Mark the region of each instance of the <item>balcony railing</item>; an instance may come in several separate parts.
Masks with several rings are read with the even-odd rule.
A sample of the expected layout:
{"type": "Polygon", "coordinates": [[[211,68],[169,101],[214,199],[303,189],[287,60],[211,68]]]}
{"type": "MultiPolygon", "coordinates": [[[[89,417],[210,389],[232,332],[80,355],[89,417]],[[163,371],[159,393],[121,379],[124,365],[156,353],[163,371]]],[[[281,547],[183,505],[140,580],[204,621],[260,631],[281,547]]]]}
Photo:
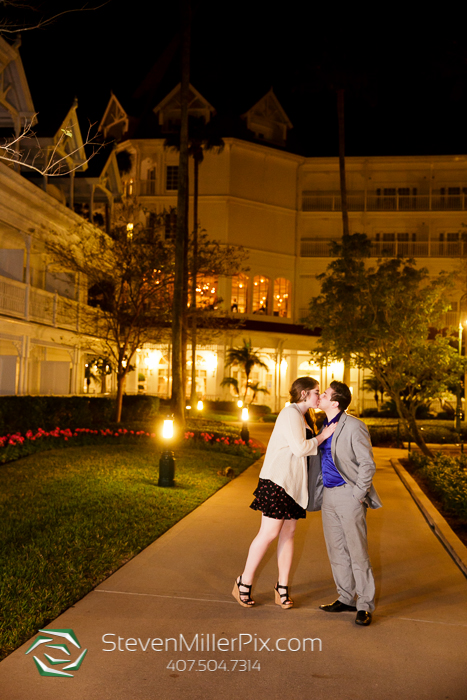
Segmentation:
{"type": "MultiPolygon", "coordinates": [[[[417,241],[413,242],[399,241],[373,241],[371,243],[371,257],[395,257],[399,256],[410,257],[434,257],[455,258],[467,256],[467,241],[444,242],[436,241],[417,241]]],[[[301,257],[330,257],[330,245],[331,241],[340,243],[340,239],[319,239],[303,238],[301,241],[301,257]]]]}
{"type": "MultiPolygon", "coordinates": [[[[378,195],[361,193],[347,194],[348,211],[467,211],[467,195],[463,194],[455,195],[445,195],[437,193],[420,195],[378,195]]],[[[334,195],[324,194],[310,194],[304,191],[302,195],[302,210],[306,212],[317,211],[341,211],[341,197],[338,193],[334,195]]]]}
{"type": "Polygon", "coordinates": [[[0,276],[0,314],[37,322],[54,327],[89,333],[96,333],[98,322],[98,310],[70,299],[33,287],[29,287],[23,283],[0,276]]]}

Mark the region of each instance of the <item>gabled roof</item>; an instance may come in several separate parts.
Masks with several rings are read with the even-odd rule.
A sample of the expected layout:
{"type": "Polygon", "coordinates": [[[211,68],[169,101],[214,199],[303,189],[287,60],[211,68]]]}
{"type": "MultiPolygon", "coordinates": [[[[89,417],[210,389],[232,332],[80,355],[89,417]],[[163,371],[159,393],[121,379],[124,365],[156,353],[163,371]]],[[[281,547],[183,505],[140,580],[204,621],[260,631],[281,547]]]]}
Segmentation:
{"type": "Polygon", "coordinates": [[[46,157],[49,158],[54,149],[56,156],[54,160],[61,157],[65,158],[71,168],[75,168],[77,164],[80,164],[79,170],[86,170],[88,166],[86,162],[87,158],[77,114],[78,102],[76,97],[71,106],[56,132],[52,137],[42,137],[37,139],[39,144],[47,153],[46,157]]]}
{"type": "MultiPolygon", "coordinates": [[[[203,112],[206,117],[206,123],[216,112],[215,108],[190,84],[189,89],[189,93],[188,112],[200,117],[203,112]]],[[[155,114],[159,116],[159,124],[163,124],[164,120],[164,112],[170,110],[181,110],[180,92],[181,88],[181,82],[153,109],[155,114]]]]}
{"type": "Polygon", "coordinates": [[[285,125],[287,129],[292,129],[293,126],[271,87],[267,94],[265,95],[244,114],[243,113],[242,118],[260,117],[265,120],[285,125]]]}
{"type": "Polygon", "coordinates": [[[113,92],[111,92],[111,96],[107,105],[106,109],[98,127],[98,131],[103,133],[104,137],[107,137],[108,133],[112,130],[112,127],[119,127],[121,124],[121,134],[125,133],[128,129],[129,121],[129,117],[119,101],[113,92]]]}
{"type": "Polygon", "coordinates": [[[21,43],[19,39],[11,46],[0,36],[0,128],[13,128],[17,135],[26,123],[35,123],[35,110],[19,52],[19,48],[21,43]]]}

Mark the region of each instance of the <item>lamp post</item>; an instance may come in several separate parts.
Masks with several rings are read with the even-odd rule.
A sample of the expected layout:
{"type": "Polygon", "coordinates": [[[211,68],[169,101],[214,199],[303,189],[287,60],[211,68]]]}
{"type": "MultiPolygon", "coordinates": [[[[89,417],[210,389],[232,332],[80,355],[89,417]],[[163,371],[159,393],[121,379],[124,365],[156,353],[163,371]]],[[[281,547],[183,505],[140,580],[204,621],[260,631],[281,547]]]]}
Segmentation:
{"type": "Polygon", "coordinates": [[[198,412],[201,412],[203,409],[203,401],[201,400],[200,399],[197,403],[197,408],[198,412]]]}
{"type": "Polygon", "coordinates": [[[167,416],[163,425],[162,437],[166,440],[164,447],[159,463],[159,474],[158,487],[172,487],[174,484],[174,476],[175,466],[174,453],[169,448],[169,442],[166,442],[173,438],[173,416],[167,416]]]}
{"type": "Polygon", "coordinates": [[[241,438],[248,446],[249,440],[249,432],[247,423],[249,418],[249,415],[248,408],[244,407],[246,408],[242,408],[242,416],[241,414],[242,423],[241,438]]]}

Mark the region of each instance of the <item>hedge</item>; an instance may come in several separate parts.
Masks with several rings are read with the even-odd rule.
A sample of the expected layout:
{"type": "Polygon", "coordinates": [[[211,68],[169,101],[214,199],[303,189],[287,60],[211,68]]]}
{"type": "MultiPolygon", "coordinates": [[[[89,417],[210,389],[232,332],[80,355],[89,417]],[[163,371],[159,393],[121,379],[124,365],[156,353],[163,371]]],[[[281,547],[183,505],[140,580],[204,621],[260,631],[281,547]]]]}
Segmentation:
{"type": "Polygon", "coordinates": [[[467,522],[467,456],[450,457],[437,452],[433,459],[415,453],[411,455],[411,459],[415,466],[425,478],[441,500],[444,508],[451,513],[467,522]]]}
{"type": "MultiPolygon", "coordinates": [[[[115,411],[115,398],[105,397],[73,396],[6,396],[0,398],[0,434],[21,432],[25,433],[29,430],[36,431],[40,428],[47,431],[53,430],[57,425],[64,429],[79,426],[83,428],[90,427],[106,427],[113,422],[115,411]]],[[[122,422],[133,422],[151,420],[157,416],[159,409],[159,397],[144,395],[125,395],[123,399],[122,422]]]]}

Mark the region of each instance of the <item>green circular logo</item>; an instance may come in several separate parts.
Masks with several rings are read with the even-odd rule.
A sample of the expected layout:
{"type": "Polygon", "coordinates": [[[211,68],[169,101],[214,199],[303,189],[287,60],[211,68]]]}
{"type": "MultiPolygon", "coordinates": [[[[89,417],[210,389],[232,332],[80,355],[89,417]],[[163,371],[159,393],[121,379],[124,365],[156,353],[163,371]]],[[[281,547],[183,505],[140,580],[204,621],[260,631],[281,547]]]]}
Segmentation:
{"type": "Polygon", "coordinates": [[[77,671],[80,667],[87,652],[87,648],[80,652],[77,657],[73,660],[77,653],[73,647],[80,650],[81,646],[75,634],[72,629],[41,629],[38,636],[26,652],[26,656],[34,650],[40,650],[43,655],[44,661],[34,654],[33,658],[40,675],[52,677],[74,677],[70,671],[77,671]]]}

